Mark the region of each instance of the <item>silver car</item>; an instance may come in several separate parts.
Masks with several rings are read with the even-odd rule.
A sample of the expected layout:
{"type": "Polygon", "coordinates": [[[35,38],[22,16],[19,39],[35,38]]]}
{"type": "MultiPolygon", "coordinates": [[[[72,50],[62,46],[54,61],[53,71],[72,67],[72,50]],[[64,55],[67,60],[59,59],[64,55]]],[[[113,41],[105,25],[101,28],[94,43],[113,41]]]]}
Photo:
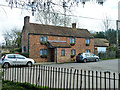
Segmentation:
{"type": "Polygon", "coordinates": [[[88,61],[97,61],[95,62],[99,61],[99,57],[91,53],[79,53],[76,57],[76,61],[79,62],[81,61],[85,63],[88,61]]]}
{"type": "Polygon", "coordinates": [[[2,67],[8,67],[14,65],[23,65],[32,66],[35,62],[33,59],[27,58],[19,54],[5,54],[1,59],[1,61],[0,61],[2,65],[2,67]]]}

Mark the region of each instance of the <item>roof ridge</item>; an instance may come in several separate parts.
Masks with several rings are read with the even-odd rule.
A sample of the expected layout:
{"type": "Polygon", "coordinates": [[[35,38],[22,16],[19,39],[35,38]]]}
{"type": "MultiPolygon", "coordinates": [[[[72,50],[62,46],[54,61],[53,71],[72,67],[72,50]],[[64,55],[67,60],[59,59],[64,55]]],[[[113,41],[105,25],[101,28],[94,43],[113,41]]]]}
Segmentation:
{"type": "MultiPolygon", "coordinates": [[[[29,24],[38,25],[49,26],[56,27],[65,28],[74,29],[72,27],[68,27],[60,26],[51,25],[41,24],[35,23],[31,23],[29,24]]],[[[79,28],[75,28],[78,30],[86,30],[89,31],[87,29],[79,28]]]]}

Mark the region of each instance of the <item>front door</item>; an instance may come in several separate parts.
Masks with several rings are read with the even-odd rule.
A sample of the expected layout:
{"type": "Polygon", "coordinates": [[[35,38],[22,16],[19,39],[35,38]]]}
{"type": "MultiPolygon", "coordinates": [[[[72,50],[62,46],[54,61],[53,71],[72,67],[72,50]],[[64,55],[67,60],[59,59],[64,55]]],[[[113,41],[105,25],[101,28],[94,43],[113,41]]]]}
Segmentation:
{"type": "Polygon", "coordinates": [[[50,57],[51,62],[55,62],[54,61],[55,49],[54,48],[50,49],[50,51],[51,53],[49,54],[51,54],[50,57]]]}

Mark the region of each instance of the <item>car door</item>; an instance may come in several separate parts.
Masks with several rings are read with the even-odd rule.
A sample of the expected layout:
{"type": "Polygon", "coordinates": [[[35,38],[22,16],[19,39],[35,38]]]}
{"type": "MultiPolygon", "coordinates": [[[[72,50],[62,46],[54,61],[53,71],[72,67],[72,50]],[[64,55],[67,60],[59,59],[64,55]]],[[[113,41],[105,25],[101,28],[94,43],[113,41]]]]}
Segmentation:
{"type": "Polygon", "coordinates": [[[88,62],[89,60],[90,62],[90,54],[88,53],[86,53],[85,56],[88,62]]]}
{"type": "Polygon", "coordinates": [[[16,64],[19,65],[25,65],[27,61],[26,60],[24,56],[20,55],[15,55],[16,59],[16,64]]]}
{"type": "Polygon", "coordinates": [[[90,55],[90,61],[94,61],[94,56],[91,52],[90,55]]]}
{"type": "Polygon", "coordinates": [[[7,56],[7,60],[11,65],[15,65],[16,64],[16,60],[15,55],[9,55],[7,56]]]}

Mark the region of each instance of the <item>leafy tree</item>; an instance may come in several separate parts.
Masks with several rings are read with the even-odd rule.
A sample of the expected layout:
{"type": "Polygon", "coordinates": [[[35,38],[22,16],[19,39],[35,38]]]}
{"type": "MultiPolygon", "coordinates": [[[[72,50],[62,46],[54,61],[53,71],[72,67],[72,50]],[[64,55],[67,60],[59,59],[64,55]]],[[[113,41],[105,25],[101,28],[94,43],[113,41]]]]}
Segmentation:
{"type": "Polygon", "coordinates": [[[97,33],[93,36],[96,38],[105,38],[105,33],[101,31],[102,32],[95,32],[97,33]]]}

